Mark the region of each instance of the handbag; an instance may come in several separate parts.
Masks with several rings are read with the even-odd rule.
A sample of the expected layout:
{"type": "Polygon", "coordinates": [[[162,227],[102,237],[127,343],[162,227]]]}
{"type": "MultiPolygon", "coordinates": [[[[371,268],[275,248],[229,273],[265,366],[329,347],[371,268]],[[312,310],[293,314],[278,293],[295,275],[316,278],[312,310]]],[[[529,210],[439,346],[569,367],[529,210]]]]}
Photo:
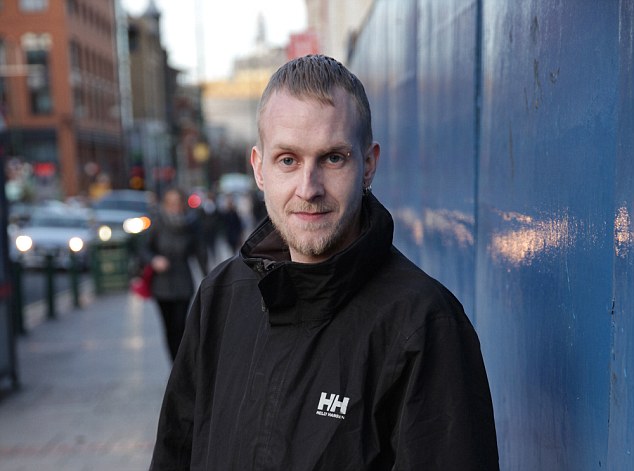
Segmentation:
{"type": "Polygon", "coordinates": [[[152,291],[151,287],[152,279],[154,272],[150,264],[146,264],[142,269],[140,275],[135,277],[131,279],[130,284],[130,288],[131,292],[140,297],[144,299],[149,299],[152,295],[152,291]]]}

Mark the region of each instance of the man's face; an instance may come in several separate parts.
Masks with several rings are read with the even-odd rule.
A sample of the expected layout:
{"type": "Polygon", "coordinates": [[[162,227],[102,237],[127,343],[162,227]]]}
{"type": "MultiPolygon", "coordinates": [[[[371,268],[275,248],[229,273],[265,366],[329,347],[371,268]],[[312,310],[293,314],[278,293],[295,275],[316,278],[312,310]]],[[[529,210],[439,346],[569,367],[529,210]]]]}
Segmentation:
{"type": "Polygon", "coordinates": [[[261,118],[261,147],[253,147],[251,158],[256,182],[264,193],[267,210],[273,223],[288,245],[293,261],[308,263],[320,262],[348,246],[359,235],[362,188],[370,184],[374,174],[380,147],[375,143],[368,149],[361,148],[357,124],[357,113],[349,94],[338,88],[334,94],[334,107],[311,99],[299,99],[283,91],[274,93],[264,108],[261,118]]]}

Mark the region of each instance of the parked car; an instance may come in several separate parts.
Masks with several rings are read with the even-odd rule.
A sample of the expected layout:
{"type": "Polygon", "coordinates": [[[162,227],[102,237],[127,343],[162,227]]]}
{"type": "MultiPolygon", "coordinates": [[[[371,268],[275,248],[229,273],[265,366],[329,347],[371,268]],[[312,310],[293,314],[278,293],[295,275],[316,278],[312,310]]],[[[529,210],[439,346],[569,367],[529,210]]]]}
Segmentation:
{"type": "Polygon", "coordinates": [[[21,227],[28,223],[29,220],[34,209],[34,204],[18,201],[9,203],[8,223],[11,227],[21,227]]]}
{"type": "Polygon", "coordinates": [[[90,209],[73,207],[59,202],[55,204],[48,203],[34,207],[29,220],[23,227],[15,228],[11,235],[14,242],[9,250],[13,260],[19,260],[24,268],[42,268],[46,266],[48,255],[52,256],[53,266],[57,268],[68,269],[71,265],[71,252],[74,253],[79,268],[84,269],[88,267],[90,247],[95,241],[97,237],[97,228],[93,214],[90,209]]]}
{"type": "Polygon", "coordinates": [[[125,240],[131,235],[140,233],[149,228],[154,210],[155,202],[153,193],[148,191],[128,190],[112,190],[93,203],[92,207],[99,227],[99,235],[102,240],[125,240]]]}

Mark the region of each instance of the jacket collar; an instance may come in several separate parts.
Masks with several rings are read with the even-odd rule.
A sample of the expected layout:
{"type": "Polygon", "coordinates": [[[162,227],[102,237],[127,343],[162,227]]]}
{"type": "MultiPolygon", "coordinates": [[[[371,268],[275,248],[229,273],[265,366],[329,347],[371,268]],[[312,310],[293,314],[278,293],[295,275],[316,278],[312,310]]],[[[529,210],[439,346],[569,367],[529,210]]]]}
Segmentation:
{"type": "Polygon", "coordinates": [[[393,220],[386,208],[371,194],[363,198],[363,230],[359,238],[343,251],[320,263],[308,264],[291,262],[288,249],[268,218],[249,237],[242,248],[240,253],[243,260],[260,278],[258,285],[265,305],[268,310],[271,324],[276,325],[325,320],[331,317],[350,300],[367,280],[379,269],[391,249],[393,233],[393,220]]]}

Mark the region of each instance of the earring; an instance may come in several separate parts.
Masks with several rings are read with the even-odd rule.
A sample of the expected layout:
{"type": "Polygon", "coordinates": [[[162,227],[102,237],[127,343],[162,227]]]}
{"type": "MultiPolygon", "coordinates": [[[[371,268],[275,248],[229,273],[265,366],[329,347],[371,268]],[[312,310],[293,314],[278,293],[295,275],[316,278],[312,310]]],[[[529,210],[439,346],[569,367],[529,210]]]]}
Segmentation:
{"type": "Polygon", "coordinates": [[[368,196],[372,191],[372,185],[370,184],[366,186],[362,189],[363,196],[368,196]]]}

